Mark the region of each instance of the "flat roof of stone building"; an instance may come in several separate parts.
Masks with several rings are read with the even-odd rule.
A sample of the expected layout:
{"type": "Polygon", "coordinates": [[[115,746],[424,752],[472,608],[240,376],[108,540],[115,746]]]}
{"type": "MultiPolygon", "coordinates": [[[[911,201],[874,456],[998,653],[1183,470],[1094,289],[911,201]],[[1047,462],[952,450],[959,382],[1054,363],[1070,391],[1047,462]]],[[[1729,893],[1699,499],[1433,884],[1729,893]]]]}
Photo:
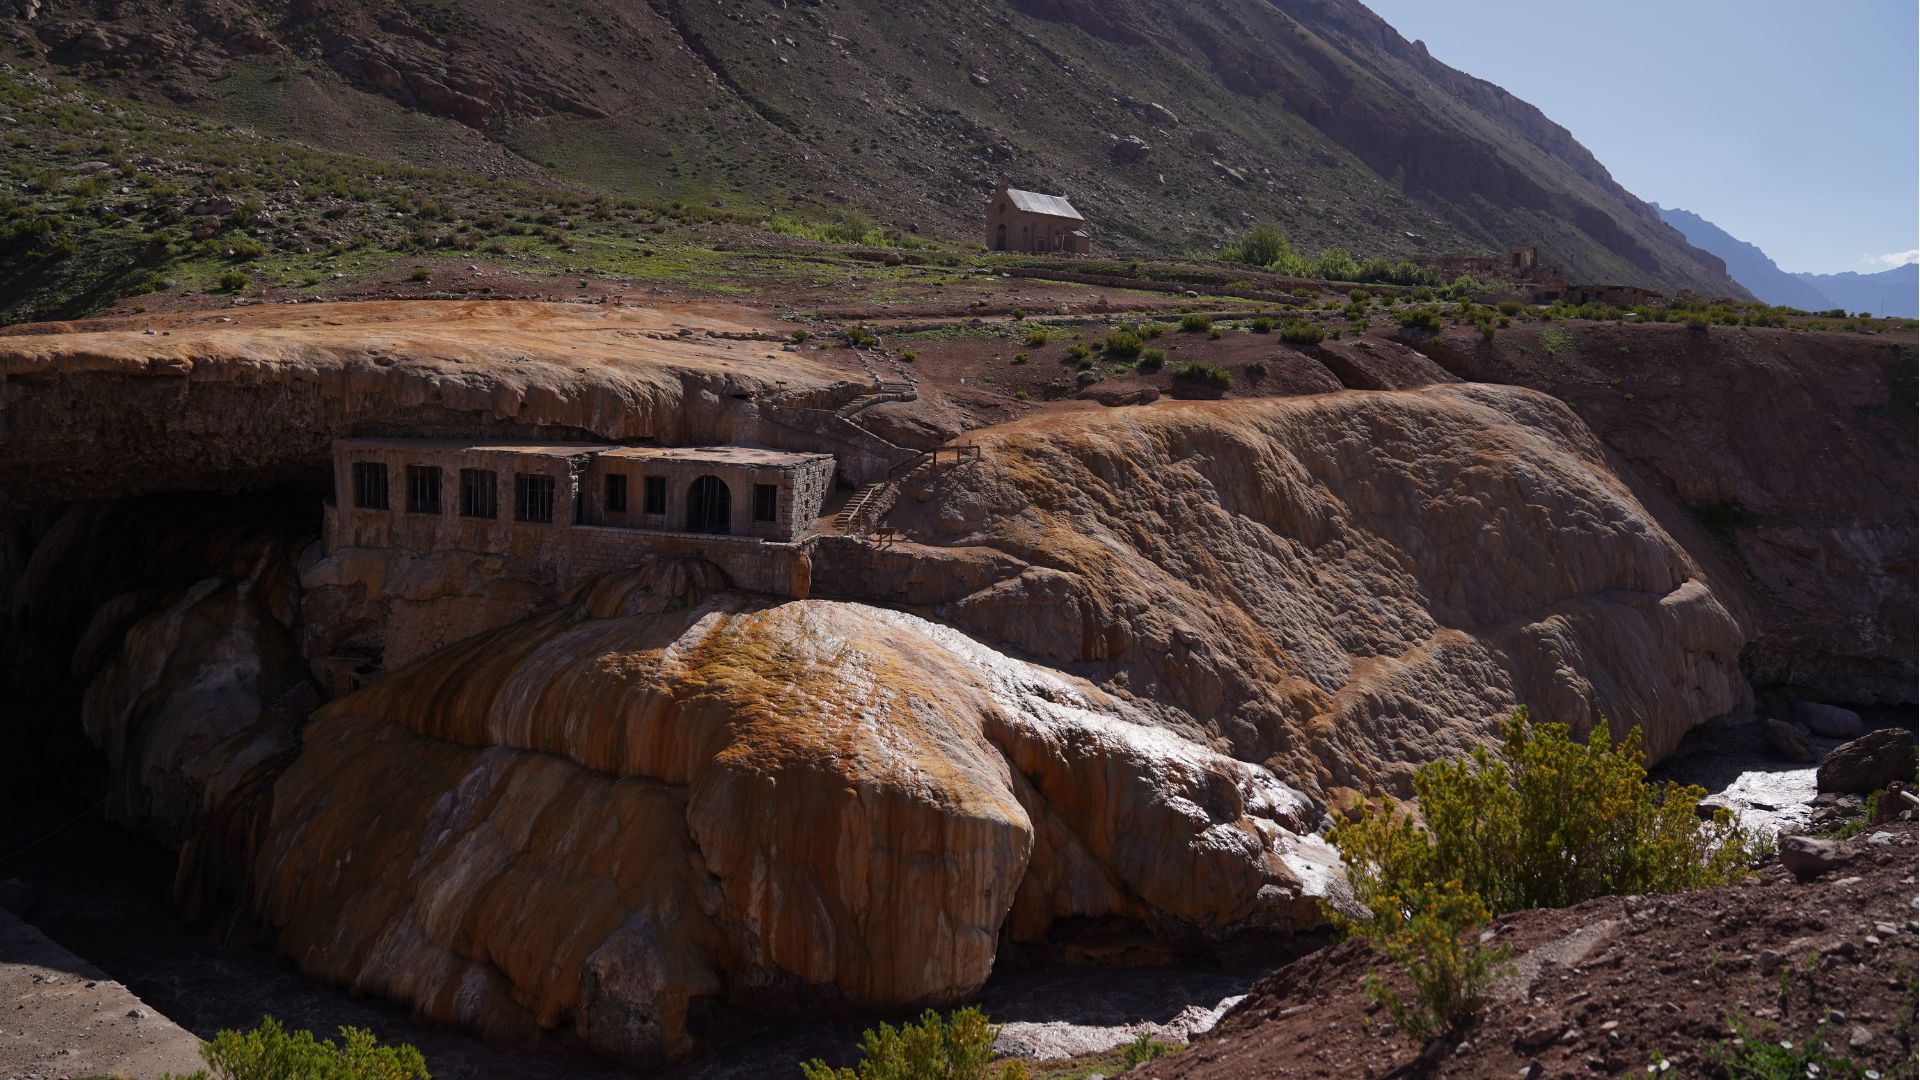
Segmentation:
{"type": "Polygon", "coordinates": [[[784,451],[743,446],[679,447],[628,446],[602,443],[550,443],[480,442],[471,440],[395,437],[356,437],[337,440],[340,445],[353,449],[404,451],[408,450],[462,453],[490,453],[556,457],[591,455],[619,460],[676,462],[759,467],[791,467],[831,457],[828,453],[784,451]]]}
{"type": "Polygon", "coordinates": [[[610,444],[584,443],[479,442],[471,440],[396,437],[357,437],[337,440],[339,444],[347,447],[374,450],[413,450],[467,453],[495,453],[534,456],[571,457],[594,453],[608,449],[610,444]]]}
{"type": "Polygon", "coordinates": [[[824,453],[783,451],[743,446],[721,446],[717,447],[620,447],[609,449],[600,456],[616,460],[663,461],[769,467],[797,466],[832,456],[824,453]]]}

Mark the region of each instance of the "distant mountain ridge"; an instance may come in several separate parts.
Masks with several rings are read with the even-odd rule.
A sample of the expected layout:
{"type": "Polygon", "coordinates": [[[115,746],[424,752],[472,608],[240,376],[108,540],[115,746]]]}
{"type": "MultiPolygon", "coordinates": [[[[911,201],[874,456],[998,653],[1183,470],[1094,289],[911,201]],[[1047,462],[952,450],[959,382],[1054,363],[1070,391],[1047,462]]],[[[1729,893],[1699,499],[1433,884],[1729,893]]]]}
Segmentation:
{"type": "Polygon", "coordinates": [[[1664,221],[1679,230],[1691,244],[1722,258],[1731,276],[1764,302],[1812,311],[1843,308],[1852,313],[1867,311],[1878,315],[1920,317],[1920,266],[1908,264],[1875,274],[1842,273],[1838,274],[1789,273],[1783,270],[1759,247],[1737,238],[1695,212],[1652,204],[1664,221]]]}
{"type": "Polygon", "coordinates": [[[1829,307],[1845,307],[1849,312],[1869,311],[1876,314],[1912,318],[1920,317],[1920,265],[1909,263],[1892,269],[1871,274],[1848,272],[1836,274],[1800,274],[1794,275],[1830,299],[1829,307]]]}
{"type": "Polygon", "coordinates": [[[793,3],[585,0],[87,0],[21,7],[0,2],[0,37],[31,42],[47,64],[103,90],[175,105],[264,133],[374,158],[649,197],[830,215],[861,209],[892,228],[973,239],[996,172],[1024,188],[1069,196],[1092,224],[1097,252],[1170,254],[1214,250],[1263,217],[1277,220],[1300,249],[1342,248],[1362,257],[1503,252],[1509,243],[1533,243],[1572,279],[1743,296],[1719,259],[1696,248],[1625,188],[1563,127],[1499,87],[1444,65],[1355,0],[815,0],[793,3]]]}

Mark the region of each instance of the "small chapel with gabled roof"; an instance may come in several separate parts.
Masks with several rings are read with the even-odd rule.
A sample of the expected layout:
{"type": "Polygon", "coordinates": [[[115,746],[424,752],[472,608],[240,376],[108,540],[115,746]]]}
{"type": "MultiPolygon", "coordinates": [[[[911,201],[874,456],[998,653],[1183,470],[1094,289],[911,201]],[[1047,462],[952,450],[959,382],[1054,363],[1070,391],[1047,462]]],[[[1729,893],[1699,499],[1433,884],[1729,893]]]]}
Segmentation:
{"type": "Polygon", "coordinates": [[[1005,176],[1000,176],[986,210],[986,246],[992,251],[1090,253],[1090,235],[1086,220],[1064,196],[1044,194],[1010,187],[1005,176]]]}

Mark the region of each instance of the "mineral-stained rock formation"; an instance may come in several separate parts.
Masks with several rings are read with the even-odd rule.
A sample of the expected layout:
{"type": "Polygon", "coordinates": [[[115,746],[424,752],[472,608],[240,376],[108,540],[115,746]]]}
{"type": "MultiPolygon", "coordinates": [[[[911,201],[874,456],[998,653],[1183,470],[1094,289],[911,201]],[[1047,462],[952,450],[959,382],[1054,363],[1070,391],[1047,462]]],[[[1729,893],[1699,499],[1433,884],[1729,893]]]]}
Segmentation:
{"type": "Polygon", "coordinates": [[[766,341],[733,340],[767,332],[734,318],[669,315],[648,309],[499,302],[408,302],[242,310],[233,316],[189,315],[142,319],[143,334],[109,322],[38,325],[36,333],[0,335],[0,407],[5,407],[8,459],[0,474],[0,520],[71,500],[182,490],[324,489],[331,439],[353,434],[505,431],[675,443],[732,442],[792,445],[791,410],[837,403],[860,393],[831,370],[792,353],[769,363],[766,341]]]}
{"type": "MultiPolygon", "coordinates": [[[[973,433],[980,461],[915,477],[888,521],[926,547],[896,551],[900,576],[868,570],[859,587],[878,597],[935,605],[951,622],[1164,708],[1171,722],[1223,738],[1237,757],[1265,762],[1308,788],[1400,781],[1411,763],[1465,751],[1511,703],[1584,731],[1604,715],[1619,729],[1642,725],[1652,757],[1664,756],[1690,727],[1741,706],[1747,692],[1737,664],[1744,626],[1703,571],[1608,470],[1601,445],[1559,402],[1524,390],[1468,386],[1224,403],[1160,403],[1152,408],[1046,415],[973,433]],[[982,563],[985,550],[997,558],[991,573],[927,572],[917,561],[982,563]]],[[[816,586],[840,587],[830,558],[816,564],[816,586]]]]}
{"type": "Polygon", "coordinates": [[[569,1021],[593,1046],[636,1061],[678,1056],[688,1048],[687,1013],[716,996],[776,1009],[844,1003],[876,1009],[957,1000],[985,981],[1001,931],[1036,939],[1056,918],[1116,916],[1140,921],[1176,941],[1222,939],[1244,930],[1292,931],[1318,922],[1313,900],[1334,886],[1331,850],[1302,836],[1313,808],[1269,773],[1178,738],[1138,709],[1080,682],[997,654],[950,630],[909,615],[825,600],[770,605],[728,592],[703,563],[661,562],[600,580],[558,608],[455,646],[322,709],[308,727],[304,751],[277,785],[254,897],[287,953],[316,975],[409,1002],[426,1014],[505,1037],[569,1021]]]}

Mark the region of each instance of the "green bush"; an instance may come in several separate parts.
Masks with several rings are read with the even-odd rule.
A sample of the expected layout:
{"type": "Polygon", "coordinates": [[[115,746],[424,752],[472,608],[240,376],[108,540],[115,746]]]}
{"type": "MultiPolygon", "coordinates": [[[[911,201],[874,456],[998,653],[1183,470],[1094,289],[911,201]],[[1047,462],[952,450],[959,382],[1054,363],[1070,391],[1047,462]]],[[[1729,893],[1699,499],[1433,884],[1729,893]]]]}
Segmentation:
{"type": "Polygon", "coordinates": [[[1760,843],[1721,809],[1708,821],[1696,816],[1696,806],[1706,793],[1701,787],[1648,783],[1638,727],[1616,744],[1602,721],[1584,744],[1572,740],[1564,724],[1529,724],[1525,708],[1515,710],[1502,727],[1502,761],[1477,748],[1467,760],[1429,763],[1416,771],[1413,784],[1424,825],[1399,812],[1390,798],[1377,808],[1363,805],[1338,820],[1328,836],[1345,857],[1355,897],[1378,917],[1410,889],[1457,881],[1495,914],[1540,907],[1562,907],[1607,894],[1671,892],[1723,884],[1742,878],[1761,853],[1760,843]]]}
{"type": "Polygon", "coordinates": [[[276,1019],[266,1016],[257,1027],[246,1033],[223,1029],[199,1049],[209,1068],[181,1077],[163,1073],[162,1080],[431,1080],[421,1053],[411,1045],[379,1046],[370,1031],[349,1027],[340,1028],[341,1043],[316,1040],[310,1031],[288,1032],[276,1019]]]}
{"type": "Polygon", "coordinates": [[[1350,302],[1358,304],[1365,304],[1371,299],[1372,295],[1368,290],[1355,288],[1349,291],[1348,295],[1350,302]]]}
{"type": "Polygon", "coordinates": [[[1157,348],[1148,348],[1143,350],[1137,365],[1141,371],[1157,371],[1165,365],[1167,358],[1165,350],[1157,348]]]}
{"type": "Polygon", "coordinates": [[[849,347],[857,349],[878,347],[880,343],[880,338],[862,327],[847,327],[844,332],[849,347]]]}
{"type": "Polygon", "coordinates": [[[1146,339],[1152,339],[1157,338],[1163,334],[1166,328],[1164,324],[1150,321],[1141,324],[1138,329],[1139,334],[1146,339]]]}
{"type": "Polygon", "coordinates": [[[1221,250],[1220,259],[1263,268],[1272,267],[1284,267],[1294,261],[1292,251],[1283,231],[1278,224],[1269,221],[1255,224],[1236,242],[1221,250]]]}
{"type": "Polygon", "coordinates": [[[1326,338],[1326,332],[1319,324],[1304,320],[1290,320],[1281,327],[1281,339],[1289,344],[1304,345],[1317,345],[1326,338]]]}
{"type": "Polygon", "coordinates": [[[1070,345],[1067,350],[1067,356],[1071,361],[1080,362],[1089,361],[1091,354],[1091,350],[1087,345],[1077,342],[1070,345]]]}
{"type": "Polygon", "coordinates": [[[1504,973],[1511,953],[1509,946],[1487,947],[1473,931],[1490,917],[1485,905],[1457,881],[1417,885],[1403,893],[1380,897],[1384,901],[1367,925],[1367,934],[1377,950],[1400,967],[1412,989],[1412,1000],[1405,999],[1378,971],[1370,971],[1365,980],[1366,995],[1386,1009],[1397,1026],[1422,1042],[1454,1029],[1483,1005],[1486,993],[1504,973]]]}
{"type": "Polygon", "coordinates": [[[427,268],[423,267],[418,267],[413,270],[409,276],[409,280],[413,282],[426,282],[430,280],[431,276],[427,268]]]}
{"type": "Polygon", "coordinates": [[[1022,365],[1028,363],[1031,355],[1024,351],[1014,354],[1010,363],[1017,365],[1022,365]]]}
{"type": "Polygon", "coordinates": [[[1202,332],[1209,331],[1212,327],[1211,317],[1201,313],[1189,313],[1182,316],[1180,323],[1180,329],[1184,332],[1202,332]]]}
{"type": "Polygon", "coordinates": [[[1260,316],[1251,320],[1248,327],[1253,333],[1264,334],[1272,332],[1276,324],[1273,318],[1265,316],[1260,316]]]}
{"type": "Polygon", "coordinates": [[[1437,309],[1422,306],[1405,309],[1398,316],[1399,323],[1403,328],[1436,332],[1442,329],[1442,321],[1440,313],[1437,309]]]}
{"type": "Polygon", "coordinates": [[[1217,365],[1192,360],[1176,370],[1173,377],[1176,381],[1197,384],[1223,390],[1231,386],[1232,380],[1231,374],[1217,365]]]}
{"type": "Polygon", "coordinates": [[[991,1075],[1003,1080],[1026,1080],[1027,1071],[1020,1061],[1009,1062],[996,1072],[992,1070],[993,1044],[998,1030],[978,1008],[965,1007],[944,1018],[931,1008],[922,1013],[917,1023],[907,1023],[897,1029],[884,1022],[876,1029],[866,1029],[861,1040],[862,1059],[855,1068],[831,1068],[818,1059],[800,1065],[804,1080],[986,1080],[991,1075]]]}
{"type": "Polygon", "coordinates": [[[1498,303],[1498,308],[1502,315],[1510,317],[1518,315],[1524,310],[1524,305],[1518,301],[1506,300],[1498,303]]]}
{"type": "Polygon", "coordinates": [[[1036,329],[1029,332],[1026,338],[1026,344],[1030,347],[1040,347],[1046,345],[1050,339],[1050,333],[1044,329],[1036,329]]]}
{"type": "Polygon", "coordinates": [[[1177,1045],[1154,1040],[1149,1033],[1142,1031],[1137,1034],[1134,1040],[1124,1046],[1122,1052],[1123,1060],[1129,1069],[1135,1068],[1178,1050],[1177,1045]]]}
{"type": "Polygon", "coordinates": [[[217,280],[217,285],[221,291],[230,292],[237,292],[246,288],[250,281],[249,275],[235,269],[222,273],[217,280]]]}
{"type": "Polygon", "coordinates": [[[1134,358],[1141,353],[1143,346],[1141,338],[1135,333],[1123,330],[1110,333],[1103,344],[1104,352],[1110,357],[1134,358]]]}

